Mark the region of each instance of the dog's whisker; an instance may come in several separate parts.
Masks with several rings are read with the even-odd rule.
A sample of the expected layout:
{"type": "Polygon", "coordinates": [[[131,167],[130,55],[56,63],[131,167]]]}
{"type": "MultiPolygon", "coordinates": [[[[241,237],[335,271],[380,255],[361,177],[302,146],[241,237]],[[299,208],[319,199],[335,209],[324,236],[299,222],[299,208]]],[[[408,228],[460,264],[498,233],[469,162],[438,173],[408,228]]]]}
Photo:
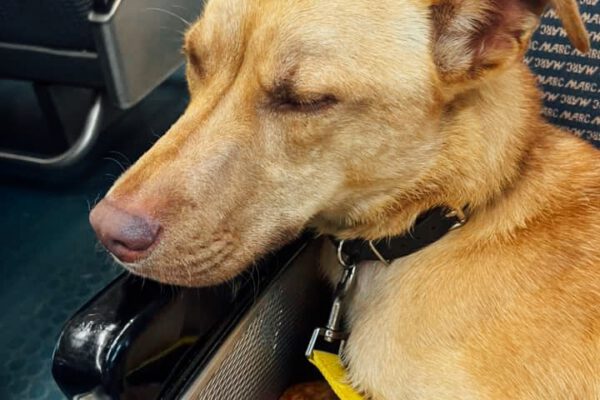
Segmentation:
{"type": "Polygon", "coordinates": [[[179,34],[182,38],[185,34],[187,32],[184,30],[179,30],[168,27],[162,26],[160,26],[159,29],[160,30],[167,32],[173,32],[179,34]]]}
{"type": "Polygon", "coordinates": [[[252,263],[251,268],[250,266],[252,283],[253,293],[253,302],[254,304],[257,300],[259,291],[259,282],[260,284],[259,275],[259,270],[256,264],[257,263],[252,263]]]}
{"type": "Polygon", "coordinates": [[[157,140],[161,138],[162,134],[156,132],[154,128],[148,124],[147,127],[150,131],[152,136],[157,139],[157,140]]]}
{"type": "Polygon", "coordinates": [[[110,178],[112,183],[113,183],[119,178],[115,175],[110,173],[105,173],[105,177],[106,177],[110,178]]]}
{"type": "Polygon", "coordinates": [[[99,191],[94,198],[94,200],[92,202],[91,206],[92,206],[91,208],[95,207],[98,203],[101,197],[101,193],[99,191]]]}
{"type": "Polygon", "coordinates": [[[112,157],[105,157],[104,159],[109,161],[113,161],[115,163],[121,168],[121,172],[125,172],[126,170],[126,168],[123,163],[122,163],[118,160],[112,157]]]}
{"type": "Polygon", "coordinates": [[[191,268],[188,268],[190,267],[184,265],[183,267],[186,272],[187,272],[189,281],[189,284],[192,284],[193,282],[192,274],[191,272],[191,268]]]}
{"type": "Polygon", "coordinates": [[[141,278],[142,282],[141,280],[141,290],[143,290],[146,282],[146,280],[145,276],[142,275],[141,278]]]}
{"type": "Polygon", "coordinates": [[[126,165],[128,167],[132,165],[132,161],[123,153],[119,151],[115,150],[111,150],[110,152],[109,150],[109,154],[115,154],[115,155],[120,157],[123,159],[124,165],[126,165]]]}
{"type": "Polygon", "coordinates": [[[169,15],[178,19],[182,21],[188,28],[191,24],[192,23],[179,15],[171,11],[161,8],[151,7],[144,9],[147,11],[154,11],[161,12],[165,14],[169,15]]]}

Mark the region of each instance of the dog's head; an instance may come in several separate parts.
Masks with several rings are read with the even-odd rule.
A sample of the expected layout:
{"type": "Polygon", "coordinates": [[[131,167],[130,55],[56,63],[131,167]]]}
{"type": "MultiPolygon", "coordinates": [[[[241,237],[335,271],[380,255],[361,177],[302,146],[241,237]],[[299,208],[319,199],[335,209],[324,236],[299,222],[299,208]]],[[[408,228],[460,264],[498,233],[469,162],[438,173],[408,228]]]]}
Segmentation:
{"type": "MultiPolygon", "coordinates": [[[[366,228],[392,208],[410,209],[410,205],[425,198],[440,202],[440,182],[450,179],[444,163],[449,157],[446,147],[450,139],[439,130],[453,99],[492,78],[493,74],[518,62],[546,4],[541,0],[387,0],[374,2],[370,0],[209,0],[202,17],[188,29],[185,39],[190,100],[187,110],[155,146],[119,179],[90,217],[101,240],[130,271],[165,282],[187,285],[213,284],[233,277],[257,257],[296,236],[308,224],[322,232],[342,236],[387,234],[384,228],[366,228]]],[[[584,50],[587,42],[573,0],[555,0],[575,43],[584,50]]]]}

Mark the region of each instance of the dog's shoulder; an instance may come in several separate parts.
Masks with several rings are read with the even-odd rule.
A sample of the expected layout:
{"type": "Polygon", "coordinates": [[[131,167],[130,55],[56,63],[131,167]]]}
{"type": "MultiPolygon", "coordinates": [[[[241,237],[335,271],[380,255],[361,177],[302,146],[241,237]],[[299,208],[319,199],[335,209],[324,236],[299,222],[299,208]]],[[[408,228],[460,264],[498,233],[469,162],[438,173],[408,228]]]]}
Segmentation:
{"type": "Polygon", "coordinates": [[[579,382],[584,381],[600,383],[600,237],[600,151],[581,140],[550,125],[543,125],[535,135],[531,151],[523,158],[519,179],[496,201],[481,210],[466,225],[435,245],[386,268],[367,267],[359,275],[359,286],[350,311],[353,331],[347,355],[352,365],[362,365],[350,372],[357,385],[384,397],[400,393],[407,398],[418,395],[424,398],[449,398],[458,393],[465,399],[470,392],[476,398],[558,398],[570,391],[578,398],[593,398],[579,382]],[[363,371],[377,371],[381,376],[365,376],[363,371]],[[386,340],[374,340],[374,333],[385,335],[386,340]],[[533,377],[552,376],[552,383],[533,377]],[[443,384],[461,382],[461,387],[443,384]]]}

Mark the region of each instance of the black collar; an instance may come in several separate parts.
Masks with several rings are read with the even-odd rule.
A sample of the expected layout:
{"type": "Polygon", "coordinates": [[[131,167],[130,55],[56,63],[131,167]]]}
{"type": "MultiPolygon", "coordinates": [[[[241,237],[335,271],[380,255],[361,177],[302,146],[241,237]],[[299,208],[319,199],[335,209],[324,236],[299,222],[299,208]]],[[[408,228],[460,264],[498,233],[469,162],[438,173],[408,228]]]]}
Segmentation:
{"type": "Polygon", "coordinates": [[[452,210],[446,207],[436,207],[420,215],[412,229],[406,234],[374,241],[358,239],[343,241],[333,238],[331,239],[347,258],[345,262],[354,264],[364,261],[381,261],[388,263],[395,259],[412,254],[439,240],[452,230],[463,225],[467,221],[462,211],[452,210]]]}

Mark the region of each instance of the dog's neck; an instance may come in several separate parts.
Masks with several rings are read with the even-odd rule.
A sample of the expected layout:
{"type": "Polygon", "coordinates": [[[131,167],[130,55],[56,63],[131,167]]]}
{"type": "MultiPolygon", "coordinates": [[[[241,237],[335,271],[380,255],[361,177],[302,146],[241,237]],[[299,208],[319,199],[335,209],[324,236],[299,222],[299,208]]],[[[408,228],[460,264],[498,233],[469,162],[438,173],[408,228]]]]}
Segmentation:
{"type": "Polygon", "coordinates": [[[418,216],[435,206],[444,205],[457,209],[467,208],[466,212],[472,214],[492,203],[517,183],[539,133],[545,124],[539,115],[539,96],[532,73],[523,65],[517,63],[514,67],[489,78],[478,87],[462,91],[452,97],[442,100],[436,129],[445,140],[437,160],[421,177],[412,192],[403,191],[393,194],[392,199],[383,205],[379,199],[352,208],[349,213],[317,218],[312,222],[318,231],[344,239],[362,238],[371,240],[404,234],[414,223],[418,216]]]}

